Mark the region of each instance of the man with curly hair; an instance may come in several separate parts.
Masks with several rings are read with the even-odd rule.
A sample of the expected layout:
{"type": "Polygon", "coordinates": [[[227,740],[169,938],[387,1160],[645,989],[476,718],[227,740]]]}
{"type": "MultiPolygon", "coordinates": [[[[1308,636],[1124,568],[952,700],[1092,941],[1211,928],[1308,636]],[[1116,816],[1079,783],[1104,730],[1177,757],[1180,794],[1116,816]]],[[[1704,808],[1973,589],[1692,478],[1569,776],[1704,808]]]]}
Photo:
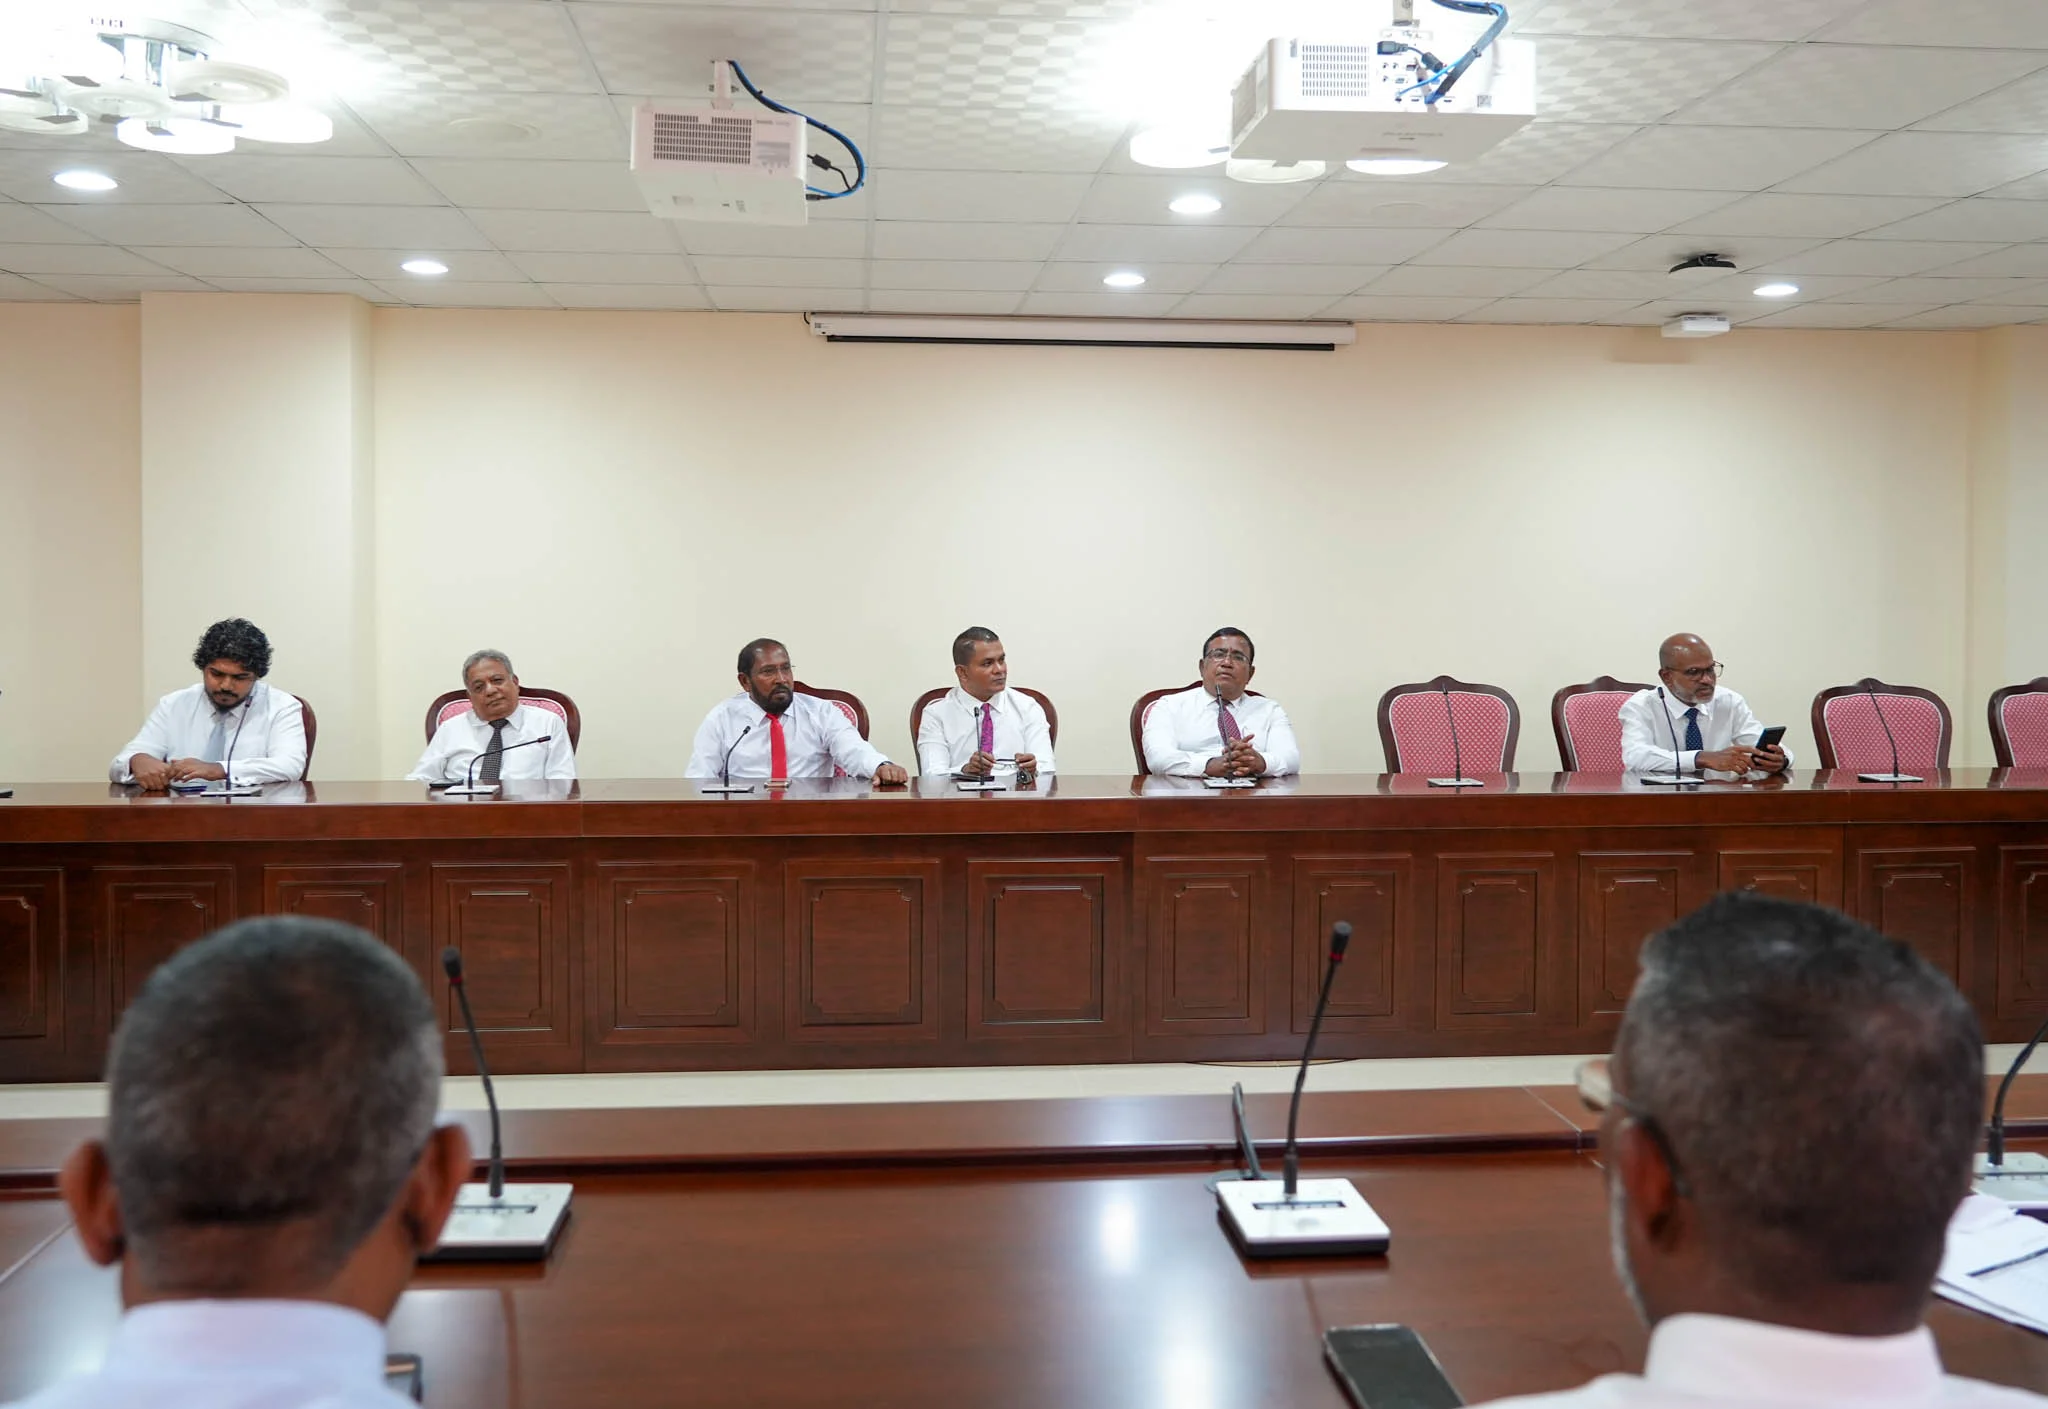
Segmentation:
{"type": "Polygon", "coordinates": [[[138,735],[114,757],[108,773],[113,782],[138,784],[147,791],[162,791],[179,782],[232,780],[261,783],[300,780],[307,768],[307,751],[302,703],[294,696],[263,683],[271,664],[271,647],[263,631],[245,619],[219,620],[207,629],[192,657],[202,681],[161,698],[138,735]]]}

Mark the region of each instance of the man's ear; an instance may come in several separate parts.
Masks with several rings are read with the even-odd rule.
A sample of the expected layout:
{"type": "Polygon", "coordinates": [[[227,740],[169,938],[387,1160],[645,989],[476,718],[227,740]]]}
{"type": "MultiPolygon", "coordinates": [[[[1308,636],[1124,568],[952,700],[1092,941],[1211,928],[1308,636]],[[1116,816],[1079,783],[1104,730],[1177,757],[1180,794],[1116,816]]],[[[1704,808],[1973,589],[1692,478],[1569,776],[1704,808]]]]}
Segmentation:
{"type": "Polygon", "coordinates": [[[436,1126],[401,1197],[403,1222],[419,1240],[418,1254],[424,1255],[436,1246],[462,1187],[472,1173],[473,1159],[466,1131],[459,1123],[436,1126]]]}
{"type": "Polygon", "coordinates": [[[1681,1200],[1671,1166],[1663,1146],[1634,1119],[1625,1119],[1614,1129],[1611,1150],[1616,1172],[1626,1192],[1631,1219],[1640,1226],[1642,1238],[1651,1245],[1667,1245],[1678,1226],[1681,1200]]]}
{"type": "Polygon", "coordinates": [[[58,1188],[75,1224],[81,1244],[90,1259],[99,1266],[109,1266],[119,1261],[125,1253],[125,1229],[106,1149],[101,1141],[91,1140],[77,1148],[60,1168],[58,1188]]]}

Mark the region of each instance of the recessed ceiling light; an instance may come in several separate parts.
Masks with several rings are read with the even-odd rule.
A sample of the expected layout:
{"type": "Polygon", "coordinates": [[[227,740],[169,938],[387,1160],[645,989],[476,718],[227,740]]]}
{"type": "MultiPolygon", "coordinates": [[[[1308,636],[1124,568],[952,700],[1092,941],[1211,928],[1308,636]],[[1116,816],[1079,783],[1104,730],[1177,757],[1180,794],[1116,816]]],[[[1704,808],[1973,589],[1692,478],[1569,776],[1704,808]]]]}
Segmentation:
{"type": "Polygon", "coordinates": [[[1800,286],[1795,283],[1779,281],[1764,284],[1754,289],[1755,296],[1767,298],[1784,298],[1800,293],[1800,286]]]}
{"type": "Polygon", "coordinates": [[[1177,215],[1198,216],[1212,214],[1220,210],[1222,205],[1221,201],[1213,196],[1199,193],[1195,193],[1177,197],[1169,203],[1169,210],[1177,215]]]}
{"type": "Polygon", "coordinates": [[[1151,128],[1140,132],[1131,139],[1129,150],[1132,160],[1141,165],[1170,169],[1194,168],[1220,163],[1229,156],[1228,134],[1195,127],[1166,126],[1151,128]]]}
{"type": "Polygon", "coordinates": [[[448,266],[440,261],[428,258],[417,258],[404,261],[400,267],[404,272],[420,276],[440,276],[449,272],[448,266]]]}
{"type": "Polygon", "coordinates": [[[1143,285],[1146,281],[1145,275],[1130,271],[1118,271],[1105,276],[1102,283],[1113,289],[1131,289],[1143,285]]]}
{"type": "Polygon", "coordinates": [[[74,190],[92,192],[104,192],[116,189],[119,183],[113,178],[101,172],[87,169],[69,169],[56,174],[53,178],[56,184],[74,190]]]}
{"type": "Polygon", "coordinates": [[[1364,174],[1395,176],[1422,174],[1444,168],[1448,163],[1442,160],[1417,156],[1395,155],[1376,155],[1350,159],[1346,163],[1347,169],[1364,174]]]}

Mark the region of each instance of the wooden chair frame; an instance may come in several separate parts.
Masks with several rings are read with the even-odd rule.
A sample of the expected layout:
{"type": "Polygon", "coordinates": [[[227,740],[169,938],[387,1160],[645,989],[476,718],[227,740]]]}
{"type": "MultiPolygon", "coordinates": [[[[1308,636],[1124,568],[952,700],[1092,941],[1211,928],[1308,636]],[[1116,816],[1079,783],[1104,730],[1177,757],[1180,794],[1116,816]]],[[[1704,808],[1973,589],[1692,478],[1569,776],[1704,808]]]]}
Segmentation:
{"type": "Polygon", "coordinates": [[[850,692],[824,687],[813,687],[801,681],[795,681],[794,691],[829,701],[841,702],[851,706],[855,713],[857,731],[864,740],[871,739],[869,711],[859,697],[850,692]]]}
{"type": "MultiPolygon", "coordinates": [[[[1147,707],[1164,697],[1198,687],[1203,683],[1199,679],[1186,685],[1160,688],[1142,694],[1134,704],[1129,717],[1129,730],[1138,776],[1151,776],[1145,759],[1142,736],[1147,707]]],[[[1247,697],[1263,697],[1259,691],[1245,690],[1247,697]]]]}
{"type": "Polygon", "coordinates": [[[1937,751],[1936,768],[1948,769],[1953,732],[1953,719],[1948,706],[1938,694],[1923,687],[1894,685],[1867,676],[1853,684],[1828,688],[1814,695],[1810,713],[1810,724],[1816,743],[1822,769],[1838,768],[1836,753],[1824,718],[1826,703],[1832,699],[1869,693],[1919,698],[1935,704],[1941,723],[1941,734],[1937,751]]]}
{"type": "MultiPolygon", "coordinates": [[[[945,696],[951,687],[942,687],[925,691],[912,705],[909,718],[910,735],[913,755],[915,755],[923,714],[929,706],[945,696]]],[[[1029,696],[1040,705],[1046,716],[1050,740],[1057,747],[1059,729],[1058,713],[1049,697],[1037,690],[1026,687],[1008,686],[1007,688],[1029,696]]],[[[919,771],[921,776],[921,761],[919,771]]]]}
{"type": "Polygon", "coordinates": [[[2008,731],[2003,715],[2003,705],[2014,696],[2033,693],[2048,694],[2048,676],[2041,676],[2025,683],[2004,687],[1994,692],[1989,698],[1987,712],[1997,765],[2006,768],[2017,767],[2008,731]]]}
{"type": "Polygon", "coordinates": [[[1588,682],[1562,687],[1552,696],[1551,717],[1562,770],[1568,772],[1580,771],[1576,749],[1570,739],[1565,716],[1567,700],[1581,695],[1623,691],[1633,694],[1655,686],[1621,681],[1604,674],[1588,682]]]}
{"type": "MultiPolygon", "coordinates": [[[[1512,772],[1518,743],[1520,722],[1519,706],[1512,695],[1501,687],[1461,681],[1447,675],[1441,675],[1429,681],[1395,686],[1384,693],[1378,703],[1377,718],[1388,774],[1397,774],[1403,771],[1399,765],[1398,750],[1391,723],[1390,712],[1393,700],[1405,695],[1423,693],[1441,693],[1445,690],[1486,695],[1500,699],[1507,705],[1509,719],[1500,772],[1512,772]]],[[[1485,772],[1495,771],[1489,766],[1485,772]]]]}
{"type": "MultiPolygon", "coordinates": [[[[580,746],[580,711],[571,697],[561,692],[545,688],[520,685],[521,696],[550,700],[562,706],[566,716],[566,722],[572,750],[580,746]]],[[[430,743],[437,729],[440,712],[453,702],[467,699],[467,691],[453,690],[438,696],[430,706],[425,719],[425,737],[430,743]]]]}

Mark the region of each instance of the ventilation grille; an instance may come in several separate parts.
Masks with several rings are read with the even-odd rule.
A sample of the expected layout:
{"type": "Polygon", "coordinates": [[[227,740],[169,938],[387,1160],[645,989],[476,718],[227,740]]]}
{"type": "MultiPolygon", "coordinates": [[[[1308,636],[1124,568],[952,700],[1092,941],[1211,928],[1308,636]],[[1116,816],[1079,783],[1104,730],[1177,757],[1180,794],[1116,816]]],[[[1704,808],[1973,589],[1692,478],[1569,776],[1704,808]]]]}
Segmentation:
{"type": "MultiPolygon", "coordinates": [[[[657,111],[653,115],[650,154],[655,161],[678,161],[748,167],[755,161],[754,123],[748,118],[657,111]]],[[[789,158],[787,144],[763,144],[762,156],[772,158],[778,147],[780,163],[787,165],[789,158]]]]}
{"type": "Polygon", "coordinates": [[[1305,98],[1341,98],[1364,97],[1370,94],[1378,58],[1375,47],[1363,45],[1305,44],[1300,47],[1300,92],[1305,98]]]}

